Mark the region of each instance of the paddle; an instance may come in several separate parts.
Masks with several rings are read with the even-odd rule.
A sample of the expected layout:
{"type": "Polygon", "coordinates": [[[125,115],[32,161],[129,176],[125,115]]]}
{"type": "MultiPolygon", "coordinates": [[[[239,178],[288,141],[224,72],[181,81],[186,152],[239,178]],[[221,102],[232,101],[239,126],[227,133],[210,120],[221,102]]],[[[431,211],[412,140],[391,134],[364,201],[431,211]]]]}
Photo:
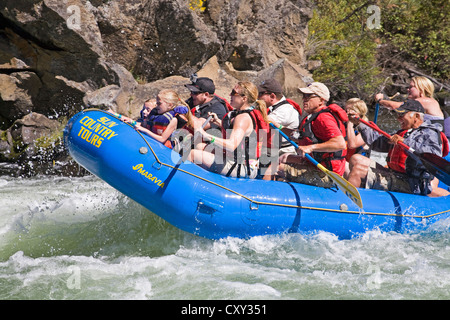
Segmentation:
{"type": "Polygon", "coordinates": [[[202,127],[200,128],[204,129],[207,124],[209,123],[213,116],[211,115],[208,116],[208,117],[202,125],[202,127]]]}
{"type": "MultiPolygon", "coordinates": [[[[428,171],[436,177],[441,181],[450,186],[450,162],[437,155],[429,153],[420,153],[416,151],[402,142],[397,143],[406,150],[412,155],[419,159],[428,171]]],[[[373,129],[389,139],[392,137],[389,134],[383,131],[376,125],[360,118],[358,118],[359,121],[373,129]]]]}
{"type": "MultiPolygon", "coordinates": [[[[374,120],[373,122],[376,124],[377,122],[380,106],[380,105],[377,101],[375,109],[374,120]]],[[[401,94],[398,91],[396,94],[390,97],[389,96],[389,100],[391,100],[401,94]]]]}
{"type": "Polygon", "coordinates": [[[374,120],[374,121],[372,122],[377,123],[378,115],[380,106],[378,102],[377,101],[375,109],[374,120]]]}
{"type": "MultiPolygon", "coordinates": [[[[361,197],[357,189],[344,178],[338,174],[334,172],[329,170],[319,163],[313,158],[309,154],[305,154],[305,157],[319,169],[323,172],[330,178],[331,178],[341,191],[355,203],[358,207],[363,208],[363,205],[361,197]]],[[[277,130],[278,130],[281,135],[296,148],[299,146],[293,141],[283,132],[272,123],[270,123],[271,126],[277,130]]]]}

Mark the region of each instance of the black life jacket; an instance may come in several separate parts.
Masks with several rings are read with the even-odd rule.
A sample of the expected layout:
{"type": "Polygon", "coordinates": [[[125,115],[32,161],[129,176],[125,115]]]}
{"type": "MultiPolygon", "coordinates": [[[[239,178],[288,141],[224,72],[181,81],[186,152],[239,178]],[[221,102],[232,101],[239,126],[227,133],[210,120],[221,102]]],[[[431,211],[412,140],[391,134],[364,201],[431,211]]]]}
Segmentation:
{"type": "MultiPolygon", "coordinates": [[[[223,138],[226,138],[226,129],[232,129],[234,123],[232,120],[237,116],[244,113],[249,114],[253,125],[253,131],[250,137],[248,136],[244,137],[244,141],[234,150],[234,165],[230,169],[226,176],[229,176],[236,166],[239,162],[239,153],[244,155],[244,160],[247,167],[247,173],[250,177],[250,166],[249,159],[259,159],[261,155],[261,152],[264,141],[270,138],[270,129],[269,124],[265,122],[261,113],[261,112],[253,107],[248,109],[239,111],[235,110],[228,112],[226,116],[222,120],[222,134],[223,138]],[[254,136],[256,134],[256,145],[250,146],[251,136],[253,136],[252,141],[255,141],[254,136]]],[[[238,169],[238,178],[240,171],[240,166],[238,169]]]]}

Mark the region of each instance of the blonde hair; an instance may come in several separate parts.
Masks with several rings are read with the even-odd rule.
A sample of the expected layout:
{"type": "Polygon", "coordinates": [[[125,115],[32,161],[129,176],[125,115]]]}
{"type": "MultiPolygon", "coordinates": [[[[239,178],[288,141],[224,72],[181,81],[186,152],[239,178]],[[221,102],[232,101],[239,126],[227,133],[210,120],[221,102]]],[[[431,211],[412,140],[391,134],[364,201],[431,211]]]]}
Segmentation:
{"type": "Polygon", "coordinates": [[[347,100],[345,104],[345,110],[350,109],[356,112],[359,116],[361,118],[367,121],[368,120],[367,116],[368,110],[366,103],[362,100],[358,98],[352,98],[348,100],[347,100]]]}
{"type": "Polygon", "coordinates": [[[415,87],[426,97],[432,98],[434,93],[435,88],[433,84],[428,78],[421,76],[414,76],[416,77],[412,77],[411,81],[413,82],[415,87]]]}
{"type": "Polygon", "coordinates": [[[241,94],[247,97],[247,100],[249,104],[255,106],[256,109],[260,111],[262,115],[265,122],[269,124],[269,121],[267,117],[267,107],[265,101],[261,100],[258,100],[258,96],[259,94],[258,89],[254,83],[246,81],[240,81],[242,82],[238,82],[238,86],[240,87],[242,91],[241,94]]]}
{"type": "Polygon", "coordinates": [[[159,92],[158,95],[160,99],[172,105],[171,109],[175,108],[176,106],[181,105],[188,107],[187,103],[180,98],[177,92],[171,89],[164,89],[159,92]]]}
{"type": "MultiPolygon", "coordinates": [[[[169,104],[171,104],[170,110],[172,110],[176,107],[182,105],[182,106],[186,106],[189,110],[189,107],[187,103],[181,99],[176,91],[171,89],[164,89],[159,92],[158,94],[159,98],[169,104]]],[[[191,113],[190,111],[183,115],[186,116],[189,125],[192,126],[192,122],[191,113]]]]}

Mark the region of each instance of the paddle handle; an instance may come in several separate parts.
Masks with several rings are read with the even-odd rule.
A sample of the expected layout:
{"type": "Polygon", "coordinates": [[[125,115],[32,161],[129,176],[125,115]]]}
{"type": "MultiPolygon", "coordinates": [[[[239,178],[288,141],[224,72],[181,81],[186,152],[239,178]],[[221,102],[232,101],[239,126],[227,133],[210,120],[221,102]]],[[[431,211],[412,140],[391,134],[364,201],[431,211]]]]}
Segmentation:
{"type": "MultiPolygon", "coordinates": [[[[270,122],[270,125],[275,129],[277,129],[280,134],[290,143],[297,149],[299,146],[293,141],[282,131],[274,125],[274,124],[270,122]]],[[[304,154],[307,159],[315,165],[317,166],[320,165],[315,159],[308,154],[304,153],[306,154],[304,154]]]]}
{"type": "Polygon", "coordinates": [[[200,128],[204,129],[207,124],[209,123],[213,116],[211,115],[208,116],[208,117],[202,125],[202,127],[200,128]]]}

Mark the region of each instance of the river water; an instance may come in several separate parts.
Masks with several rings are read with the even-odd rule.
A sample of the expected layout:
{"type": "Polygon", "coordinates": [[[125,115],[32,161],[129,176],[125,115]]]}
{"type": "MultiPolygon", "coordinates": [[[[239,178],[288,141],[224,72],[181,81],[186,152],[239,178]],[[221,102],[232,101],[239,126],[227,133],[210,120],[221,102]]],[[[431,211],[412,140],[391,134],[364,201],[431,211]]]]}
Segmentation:
{"type": "Polygon", "coordinates": [[[444,220],[424,231],[410,234],[387,233],[372,231],[354,239],[340,240],[334,235],[324,232],[309,234],[287,234],[275,236],[263,236],[246,239],[230,238],[214,241],[189,234],[177,229],[94,176],[76,177],[41,176],[32,178],[0,176],[0,299],[143,299],[162,300],[234,299],[277,300],[319,299],[450,299],[450,219],[444,220]]]}
{"type": "Polygon", "coordinates": [[[348,240],[339,240],[335,235],[323,232],[311,234],[290,234],[255,237],[247,240],[232,238],[215,241],[205,239],[180,231],[95,177],[67,178],[45,176],[28,178],[1,176],[0,181],[0,299],[194,299],[263,299],[267,300],[314,299],[450,299],[450,220],[444,220],[424,232],[408,234],[369,232],[360,237],[348,240]]]}

